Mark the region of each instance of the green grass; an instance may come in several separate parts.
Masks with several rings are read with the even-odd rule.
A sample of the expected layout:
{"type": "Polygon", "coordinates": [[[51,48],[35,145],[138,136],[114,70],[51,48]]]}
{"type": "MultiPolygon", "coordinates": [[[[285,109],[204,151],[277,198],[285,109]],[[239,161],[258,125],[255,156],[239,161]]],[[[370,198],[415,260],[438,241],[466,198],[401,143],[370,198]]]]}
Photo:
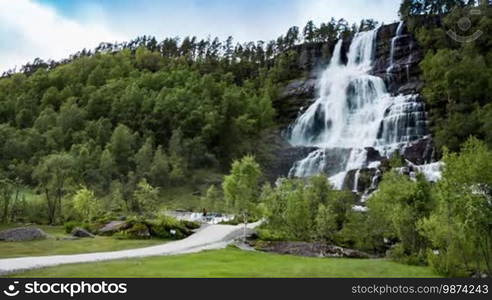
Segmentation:
{"type": "MultiPolygon", "coordinates": [[[[110,237],[105,237],[97,236],[94,238],[86,238],[74,240],[63,240],[62,238],[70,236],[64,232],[63,226],[51,226],[35,225],[50,235],[50,239],[24,242],[8,242],[0,241],[0,258],[7,258],[31,256],[36,256],[57,255],[112,251],[136,248],[140,248],[164,243],[167,241],[162,239],[140,240],[120,240],[110,237]]],[[[1,230],[12,227],[19,227],[13,225],[5,226],[4,224],[0,229],[1,230]]]]}
{"type": "Polygon", "coordinates": [[[247,252],[232,248],[222,250],[210,251],[200,253],[177,256],[165,256],[82,264],[65,265],[61,266],[34,270],[14,275],[13,277],[161,277],[197,277],[202,278],[243,277],[362,277],[437,277],[430,268],[426,267],[404,265],[382,259],[364,260],[357,259],[313,258],[291,256],[254,252],[247,252]]]}

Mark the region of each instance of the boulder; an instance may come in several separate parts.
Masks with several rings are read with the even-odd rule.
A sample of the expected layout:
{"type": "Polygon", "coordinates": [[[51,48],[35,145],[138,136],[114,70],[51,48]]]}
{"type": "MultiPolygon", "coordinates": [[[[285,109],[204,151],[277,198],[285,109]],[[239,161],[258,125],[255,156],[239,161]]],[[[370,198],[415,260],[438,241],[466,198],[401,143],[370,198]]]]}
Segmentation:
{"type": "Polygon", "coordinates": [[[427,138],[421,139],[414,142],[407,146],[403,151],[403,157],[407,160],[416,165],[420,165],[427,164],[435,160],[435,147],[432,138],[428,137],[427,138]]]}
{"type": "Polygon", "coordinates": [[[12,242],[30,241],[35,240],[46,239],[48,236],[44,231],[38,228],[34,227],[20,227],[18,228],[8,229],[0,232],[0,240],[12,242]]]}
{"type": "Polygon", "coordinates": [[[127,229],[132,225],[125,221],[112,221],[108,223],[99,230],[99,233],[104,234],[111,234],[127,229]]]}
{"type": "Polygon", "coordinates": [[[145,224],[141,223],[137,223],[132,227],[125,232],[132,238],[139,239],[146,239],[151,237],[151,234],[149,228],[145,224]]]}
{"type": "Polygon", "coordinates": [[[379,161],[380,162],[386,159],[386,157],[382,156],[379,151],[372,147],[368,147],[364,149],[367,151],[367,163],[375,162],[379,161]]]}
{"type": "Polygon", "coordinates": [[[78,227],[77,227],[72,230],[71,234],[73,237],[88,238],[94,238],[95,236],[88,231],[82,228],[78,227]]]}

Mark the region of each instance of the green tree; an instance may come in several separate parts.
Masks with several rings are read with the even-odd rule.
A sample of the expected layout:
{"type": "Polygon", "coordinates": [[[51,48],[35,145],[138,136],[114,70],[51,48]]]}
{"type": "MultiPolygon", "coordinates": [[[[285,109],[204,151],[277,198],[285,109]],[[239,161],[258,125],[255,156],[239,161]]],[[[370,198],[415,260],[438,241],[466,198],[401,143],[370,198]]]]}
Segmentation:
{"type": "Polygon", "coordinates": [[[147,183],[146,179],[142,179],[138,184],[133,196],[135,204],[135,208],[139,213],[147,215],[155,215],[158,209],[158,205],[159,189],[154,187],[147,183]]]}
{"type": "Polygon", "coordinates": [[[148,177],[148,175],[151,169],[152,165],[152,161],[154,156],[153,149],[153,143],[151,138],[147,138],[145,142],[136,154],[134,160],[135,160],[137,177],[138,176],[143,177],[148,177]]]}
{"type": "Polygon", "coordinates": [[[169,152],[170,156],[169,160],[169,164],[171,168],[170,173],[170,179],[175,183],[179,183],[183,181],[187,173],[188,169],[187,164],[186,157],[184,153],[183,136],[182,132],[180,129],[173,131],[169,144],[169,152]]]}
{"type": "Polygon", "coordinates": [[[338,230],[335,215],[329,208],[322,204],[318,207],[317,214],[315,220],[316,239],[323,241],[334,242],[335,238],[335,234],[338,230]]]}
{"type": "Polygon", "coordinates": [[[12,182],[7,178],[0,178],[0,200],[2,203],[2,222],[4,223],[8,223],[9,219],[9,213],[12,205],[14,192],[14,186],[12,182]]]}
{"type": "Polygon", "coordinates": [[[112,155],[117,169],[119,174],[127,174],[132,168],[131,159],[133,156],[134,137],[132,133],[128,127],[122,124],[119,124],[114,131],[111,138],[108,148],[112,155]]]}
{"type": "MultiPolygon", "coordinates": [[[[418,263],[425,259],[425,253],[428,244],[426,238],[419,232],[418,227],[419,222],[429,215],[433,208],[433,202],[430,193],[430,185],[420,173],[416,182],[415,182],[405,175],[401,175],[393,171],[385,175],[379,187],[378,192],[373,195],[368,201],[369,214],[371,219],[379,222],[381,227],[385,228],[383,236],[389,240],[397,239],[400,244],[399,252],[394,252],[394,257],[398,259],[408,259],[413,262],[418,263]]],[[[380,229],[374,228],[378,234],[380,229]]]]}
{"type": "Polygon", "coordinates": [[[253,212],[258,201],[259,191],[259,180],[262,175],[261,169],[253,156],[246,156],[241,159],[233,162],[230,175],[225,176],[222,186],[226,202],[229,209],[243,217],[244,227],[244,239],[246,234],[247,218],[253,212]]]}
{"type": "Polygon", "coordinates": [[[83,218],[84,221],[90,222],[95,215],[98,211],[98,204],[94,192],[85,187],[81,187],[75,194],[72,199],[74,208],[83,218]]]}
{"type": "Polygon", "coordinates": [[[48,219],[49,223],[52,224],[56,223],[58,217],[62,217],[62,200],[67,193],[73,176],[74,160],[72,156],[66,153],[62,153],[58,154],[52,154],[45,157],[42,160],[33,172],[34,178],[39,182],[39,187],[44,193],[47,205],[48,219]]]}
{"type": "Polygon", "coordinates": [[[206,194],[205,196],[201,198],[201,207],[209,211],[223,211],[225,208],[222,202],[222,197],[219,189],[217,189],[215,185],[211,185],[207,190],[206,194]]]}
{"type": "Polygon", "coordinates": [[[492,274],[492,208],[490,204],[492,200],[492,153],[484,143],[472,137],[464,145],[460,153],[445,152],[444,160],[444,169],[441,181],[436,185],[435,196],[437,203],[437,207],[430,216],[421,222],[421,228],[424,235],[430,240],[435,251],[429,253],[431,264],[440,272],[449,276],[468,276],[473,273],[485,273],[492,274]]]}
{"type": "Polygon", "coordinates": [[[160,145],[155,152],[152,162],[152,165],[150,169],[149,176],[152,184],[159,187],[165,187],[169,185],[170,175],[170,170],[169,161],[167,156],[160,145]]]}

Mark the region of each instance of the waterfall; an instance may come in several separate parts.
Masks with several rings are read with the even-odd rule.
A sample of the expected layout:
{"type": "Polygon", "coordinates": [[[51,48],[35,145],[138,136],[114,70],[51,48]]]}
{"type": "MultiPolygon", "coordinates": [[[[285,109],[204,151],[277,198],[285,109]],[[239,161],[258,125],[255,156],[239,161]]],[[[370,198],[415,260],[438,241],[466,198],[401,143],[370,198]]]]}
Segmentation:
{"type": "MultiPolygon", "coordinates": [[[[421,138],[426,132],[424,108],[415,95],[403,95],[393,96],[388,93],[383,79],[370,74],[374,59],[375,45],[378,29],[370,31],[357,33],[354,37],[348,51],[346,64],[342,64],[341,55],[343,41],[339,40],[335,47],[331,61],[317,82],[318,98],[288,129],[288,139],[291,145],[299,147],[313,147],[318,148],[304,159],[295,163],[290,171],[288,176],[307,177],[322,173],[328,175],[335,188],[342,189],[347,172],[368,167],[366,148],[373,147],[383,155],[389,155],[406,143],[421,138]]],[[[401,22],[398,31],[400,35],[403,27],[401,22]]]]}

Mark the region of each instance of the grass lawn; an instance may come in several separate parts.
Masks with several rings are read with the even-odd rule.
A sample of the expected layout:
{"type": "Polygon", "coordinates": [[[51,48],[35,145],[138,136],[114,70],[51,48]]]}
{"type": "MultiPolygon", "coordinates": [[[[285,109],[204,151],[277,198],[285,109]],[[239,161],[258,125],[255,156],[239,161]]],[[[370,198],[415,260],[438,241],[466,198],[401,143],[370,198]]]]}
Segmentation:
{"type": "Polygon", "coordinates": [[[201,277],[322,277],[437,277],[429,267],[411,266],[405,265],[381,259],[367,260],[356,259],[314,258],[300,257],[254,252],[248,252],[232,248],[178,256],[170,256],[154,257],[83,264],[66,265],[35,270],[13,275],[15,277],[201,277]]]}
{"type": "MultiPolygon", "coordinates": [[[[94,238],[86,238],[74,240],[64,240],[56,238],[68,237],[64,230],[63,226],[49,226],[35,225],[47,233],[52,237],[45,240],[32,241],[26,242],[8,242],[0,241],[0,258],[8,258],[30,256],[38,256],[55,255],[72,254],[96,252],[112,251],[151,246],[167,242],[161,239],[141,240],[120,240],[109,237],[102,237],[98,236],[94,238]]],[[[0,230],[18,226],[8,225],[10,226],[0,226],[0,230]]]]}

